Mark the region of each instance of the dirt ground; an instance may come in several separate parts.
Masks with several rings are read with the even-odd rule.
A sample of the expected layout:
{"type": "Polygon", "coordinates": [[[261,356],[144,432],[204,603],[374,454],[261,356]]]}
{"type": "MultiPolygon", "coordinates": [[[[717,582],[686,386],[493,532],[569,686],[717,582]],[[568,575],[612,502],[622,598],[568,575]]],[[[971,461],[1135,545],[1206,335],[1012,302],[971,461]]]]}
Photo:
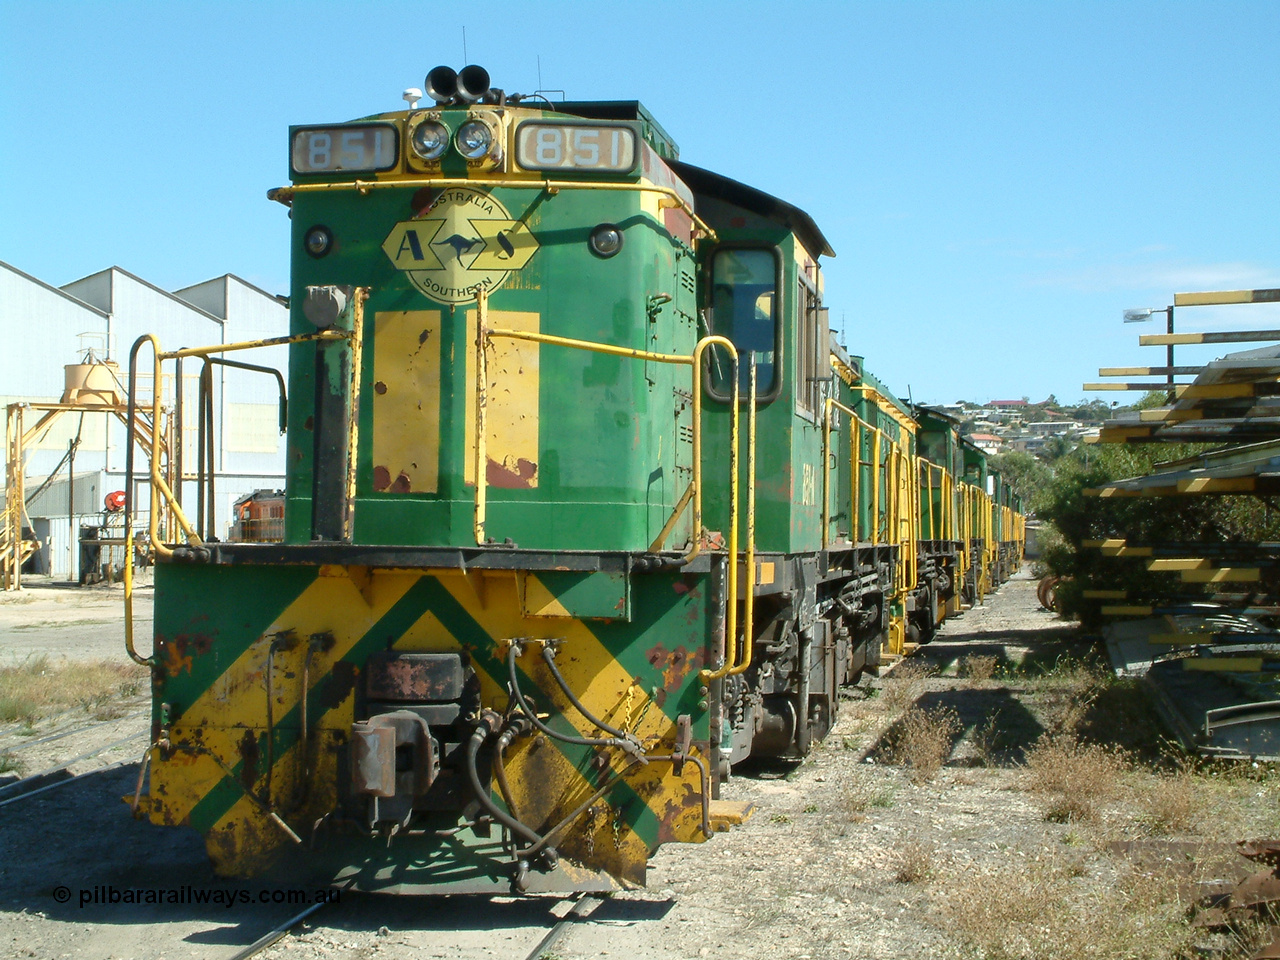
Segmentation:
{"type": "MultiPolygon", "coordinates": [[[[849,691],[833,733],[804,763],[760,767],[735,775],[724,796],[754,801],[758,812],[744,826],[699,845],[665,847],[652,859],[648,889],[584,903],[583,916],[542,954],[544,960],[716,958],[1099,957],[1177,957],[1205,944],[1226,960],[1223,943],[1187,925],[1186,912],[1205,881],[1243,876],[1249,868],[1234,852],[1233,840],[1280,834],[1280,783],[1267,769],[1190,769],[1166,759],[1139,685],[1107,682],[1089,664],[1099,656],[1072,626],[1037,608],[1034,582],[1023,575],[943,629],[935,640],[888,676],[849,691]],[[893,747],[922,715],[945,731],[940,768],[933,776],[920,756],[893,747]],[[1069,768],[1084,778],[1055,799],[1054,776],[1069,768]],[[1059,740],[1056,754],[1037,746],[1066,730],[1082,737],[1059,740]]],[[[279,906],[79,906],[80,891],[104,884],[155,889],[180,883],[238,890],[211,877],[199,839],[185,831],[156,829],[132,820],[120,797],[132,794],[138,763],[128,760],[43,797],[0,808],[0,956],[114,958],[228,957],[298,909],[279,906]],[[55,902],[58,884],[73,891],[69,904],[55,902]]],[[[524,958],[569,905],[563,898],[397,898],[350,895],[317,913],[263,956],[274,958],[524,958]]],[[[31,748],[29,772],[89,747],[84,730],[31,748]]],[[[140,701],[123,704],[121,717],[92,724],[99,743],[121,739],[144,723],[140,701]]],[[[52,620],[60,609],[77,636],[98,613],[94,599],[87,614],[42,597],[36,616],[52,620]]],[[[21,605],[0,604],[0,637],[7,648],[21,605]]],[[[63,718],[36,732],[50,737],[75,719],[63,718]]],[[[11,728],[0,728],[0,750],[19,739],[11,728]]],[[[70,657],[83,641],[59,641],[70,657]]]]}
{"type": "MultiPolygon", "coordinates": [[[[24,590],[13,592],[0,591],[0,666],[14,665],[31,656],[47,655],[50,659],[91,660],[113,659],[124,656],[123,587],[119,585],[80,588],[40,577],[24,577],[24,590]]],[[[134,595],[134,627],[140,651],[144,656],[150,653],[148,639],[151,635],[153,592],[149,583],[141,583],[134,595]]]]}

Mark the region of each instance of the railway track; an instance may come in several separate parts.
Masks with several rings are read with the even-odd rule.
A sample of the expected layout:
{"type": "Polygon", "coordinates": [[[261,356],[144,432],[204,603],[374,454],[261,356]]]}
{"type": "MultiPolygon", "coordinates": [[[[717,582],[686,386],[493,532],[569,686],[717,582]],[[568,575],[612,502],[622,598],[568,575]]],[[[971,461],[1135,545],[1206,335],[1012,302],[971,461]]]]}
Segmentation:
{"type": "Polygon", "coordinates": [[[48,782],[49,778],[65,772],[74,765],[93,758],[112,749],[131,743],[144,741],[149,734],[144,730],[110,742],[93,750],[85,752],[57,765],[0,787],[0,808],[37,796],[80,780],[84,777],[133,762],[134,757],[101,765],[74,775],[48,782]]]}
{"type": "MultiPolygon", "coordinates": [[[[554,946],[573,925],[585,920],[592,906],[600,903],[604,899],[599,895],[578,893],[568,898],[574,904],[557,922],[552,925],[527,954],[521,955],[523,960],[538,960],[551,950],[554,946]]],[[[250,960],[281,940],[300,924],[333,902],[327,901],[311,905],[277,925],[270,931],[232,956],[227,960],[250,960]]]]}
{"type": "Polygon", "coordinates": [[[550,950],[573,924],[584,919],[587,914],[586,906],[592,903],[598,903],[602,901],[602,897],[583,894],[579,894],[574,899],[574,905],[547,933],[523,960],[537,960],[546,952],[550,950]]]}
{"type": "Polygon", "coordinates": [[[329,900],[313,904],[280,924],[263,936],[232,956],[229,960],[248,960],[282,939],[296,926],[329,904],[329,900]]]}
{"type": "Polygon", "coordinates": [[[89,718],[82,722],[35,739],[26,738],[21,728],[0,733],[0,753],[13,754],[32,747],[57,741],[92,729],[96,726],[106,723],[119,723],[148,716],[151,711],[149,707],[108,720],[98,720],[89,718]],[[13,746],[4,745],[12,741],[13,746]]]}

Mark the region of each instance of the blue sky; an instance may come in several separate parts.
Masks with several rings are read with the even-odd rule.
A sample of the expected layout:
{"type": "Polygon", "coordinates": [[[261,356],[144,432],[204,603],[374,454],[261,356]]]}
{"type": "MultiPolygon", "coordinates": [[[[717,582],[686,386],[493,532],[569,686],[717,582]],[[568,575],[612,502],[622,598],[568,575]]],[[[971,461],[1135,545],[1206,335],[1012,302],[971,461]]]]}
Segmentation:
{"type": "MultiPolygon", "coordinates": [[[[918,400],[1080,397],[1100,365],[1161,364],[1163,349],[1137,347],[1137,335],[1156,326],[1120,324],[1124,307],[1167,305],[1176,291],[1280,285],[1280,3],[1008,2],[785,3],[707,2],[482,4],[285,2],[62,3],[0,0],[0,258],[58,285],[114,263],[171,289],[232,271],[275,293],[288,290],[287,212],[264,198],[267,188],[286,182],[288,124],[337,121],[404,106],[399,95],[438,63],[462,66],[464,26],[468,60],[487,66],[497,87],[527,93],[541,84],[580,99],[641,99],[679,142],[683,159],[757,186],[810,211],[838,253],[825,267],[832,322],[889,386],[918,400]]],[[[1280,308],[1255,306],[1181,310],[1178,328],[1280,327],[1280,308]]],[[[1179,352],[1179,363],[1209,360],[1222,351],[1208,346],[1179,352]]]]}

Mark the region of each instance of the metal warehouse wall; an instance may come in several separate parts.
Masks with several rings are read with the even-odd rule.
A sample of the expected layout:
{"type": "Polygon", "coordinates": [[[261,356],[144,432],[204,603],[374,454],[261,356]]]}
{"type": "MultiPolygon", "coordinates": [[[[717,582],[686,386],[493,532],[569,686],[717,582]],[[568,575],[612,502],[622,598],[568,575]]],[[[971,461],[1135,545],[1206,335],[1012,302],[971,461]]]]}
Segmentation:
{"type": "MultiPolygon", "coordinates": [[[[0,353],[0,405],[16,401],[58,401],[64,390],[64,365],[79,362],[88,348],[119,363],[121,381],[127,378],[129,350],[138,335],[155,333],[164,349],[284,336],[288,331],[288,309],[282,300],[230,274],[170,293],[116,266],[57,288],[0,260],[0,335],[10,347],[0,353]]],[[[218,536],[225,536],[233,500],[256,489],[283,487],[284,445],[278,429],[279,390],[274,376],[214,367],[215,397],[218,536]]],[[[65,415],[30,446],[26,468],[29,492],[61,461],[72,438],[80,435],[75,462],[77,472],[96,471],[103,475],[95,503],[85,504],[88,523],[102,508],[101,496],[123,486],[125,431],[122,423],[103,414],[65,415]]],[[[187,360],[183,370],[185,412],[184,451],[186,471],[194,473],[196,462],[196,404],[200,363],[187,360]]],[[[61,500],[51,492],[32,505],[32,519],[39,517],[66,533],[65,486],[61,500]]],[[[235,358],[287,372],[287,347],[277,347],[238,354],[235,358]]],[[[140,394],[150,394],[150,352],[144,348],[140,394]]],[[[195,485],[187,483],[183,502],[194,506],[195,485]]],[[[169,378],[164,385],[166,403],[172,403],[175,385],[169,378]]],[[[134,469],[145,476],[145,461],[140,458],[134,469]]],[[[28,413],[28,428],[36,419],[28,413]]]]}

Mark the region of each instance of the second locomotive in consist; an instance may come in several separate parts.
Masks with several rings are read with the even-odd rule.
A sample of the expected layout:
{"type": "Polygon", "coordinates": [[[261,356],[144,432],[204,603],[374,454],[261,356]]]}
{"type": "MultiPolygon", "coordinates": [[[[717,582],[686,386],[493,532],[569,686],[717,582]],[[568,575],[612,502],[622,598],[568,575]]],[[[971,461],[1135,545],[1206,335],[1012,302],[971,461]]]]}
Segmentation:
{"type": "Polygon", "coordinates": [[[283,542],[221,542],[182,515],[158,455],[152,468],[152,549],[156,556],[153,741],[147,786],[135,806],[155,823],[195,826],[221,873],[351,878],[363,889],[470,891],[606,889],[643,884],[647,859],[662,842],[700,842],[744,816],[718,793],[732,765],[750,756],[802,757],[832,726],[840,685],[927,640],[942,619],[996,587],[1021,561],[1022,519],[1007,489],[943,414],[905,407],[829,335],[819,260],[833,251],[811,217],[780,199],[679,160],[676,144],[638,102],[545,102],[492,90],[483,69],[433,70],[427,83],[436,105],[289,132],[291,185],[272,192],[292,215],[291,340],[283,542]]]}

